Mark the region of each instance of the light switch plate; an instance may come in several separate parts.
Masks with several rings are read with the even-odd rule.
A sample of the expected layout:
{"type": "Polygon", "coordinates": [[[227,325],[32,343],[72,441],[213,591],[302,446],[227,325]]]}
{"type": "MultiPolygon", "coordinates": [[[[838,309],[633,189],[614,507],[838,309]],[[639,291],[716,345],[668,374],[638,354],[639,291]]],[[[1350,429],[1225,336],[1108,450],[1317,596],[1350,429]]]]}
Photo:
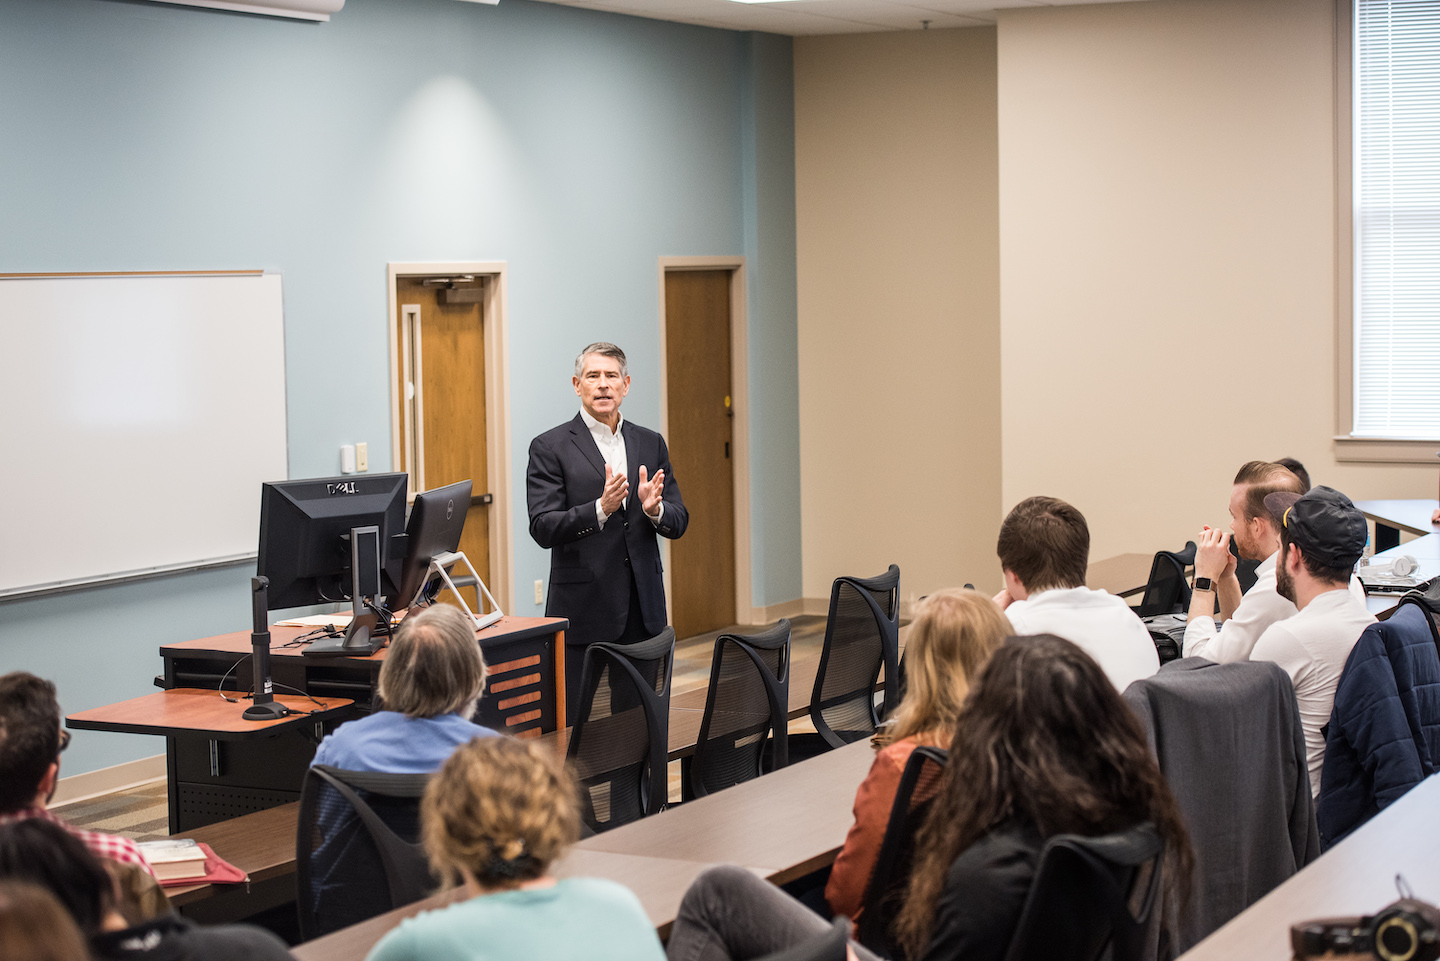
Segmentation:
{"type": "Polygon", "coordinates": [[[368,444],[365,442],[360,442],[355,445],[355,464],[357,472],[364,472],[368,471],[368,444]]]}

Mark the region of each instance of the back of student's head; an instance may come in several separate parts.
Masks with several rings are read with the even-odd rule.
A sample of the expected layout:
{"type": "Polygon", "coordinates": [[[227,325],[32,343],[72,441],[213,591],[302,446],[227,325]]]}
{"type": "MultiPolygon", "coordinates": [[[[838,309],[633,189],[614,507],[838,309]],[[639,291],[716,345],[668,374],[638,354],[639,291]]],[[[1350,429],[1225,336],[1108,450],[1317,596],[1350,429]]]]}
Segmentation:
{"type": "Polygon", "coordinates": [[[432,866],[439,875],[453,881],[468,875],[486,889],[510,888],[543,875],[549,867],[579,835],[579,815],[575,784],[548,749],[530,741],[500,736],[477,738],[455,751],[428,787],[422,803],[422,838],[432,866]]]}
{"type": "Polygon", "coordinates": [[[1310,477],[1307,470],[1301,462],[1294,458],[1288,457],[1277,458],[1276,463],[1288,469],[1298,477],[1301,483],[1300,493],[1308,492],[1312,485],[1310,477]]]}
{"type": "Polygon", "coordinates": [[[971,589],[949,588],[928,595],[915,608],[906,646],[906,693],[892,724],[885,729],[883,738],[887,743],[913,736],[937,735],[940,742],[947,743],[972,682],[993,652],[1011,632],[1010,622],[990,599],[971,589]]]}
{"type": "Polygon", "coordinates": [[[11,813],[30,806],[35,799],[40,783],[58,756],[60,733],[60,710],[53,683],[26,672],[13,672],[0,677],[0,814],[11,813]]]}
{"type": "Polygon", "coordinates": [[[1067,832],[1096,837],[1148,821],[1153,822],[1167,845],[1168,880],[1183,889],[1191,867],[1191,853],[1177,806],[1148,748],[1143,728],[1095,661],[1072,643],[1051,635],[1011,638],[995,652],[978,677],[960,715],[944,778],[917,841],[917,854],[907,900],[896,929],[912,958],[919,955],[928,941],[935,907],[951,864],[963,851],[998,825],[1011,821],[1033,824],[1044,838],[1067,832]]]}
{"type": "Polygon", "coordinates": [[[1084,516],[1073,506],[1056,498],[1039,496],[1028,498],[1016,505],[1002,523],[997,544],[997,552],[1003,569],[1010,571],[1031,593],[1052,589],[1084,586],[1087,572],[1090,536],[1084,516]]]}
{"type": "Polygon", "coordinates": [[[1242,465],[1236,475],[1232,485],[1244,487],[1243,508],[1246,520],[1262,519],[1276,527],[1275,520],[1264,504],[1265,497],[1272,493],[1281,492],[1305,493],[1308,488],[1308,480],[1302,480],[1296,472],[1279,462],[1252,461],[1242,465]]]}
{"type": "Polygon", "coordinates": [[[89,938],[95,935],[113,903],[112,881],[102,864],[81,841],[61,826],[38,817],[25,819],[0,828],[0,879],[25,881],[46,889],[64,906],[82,933],[89,938]]]}
{"type": "Polygon", "coordinates": [[[0,959],[7,961],[88,961],[89,955],[86,943],[74,921],[64,907],[48,890],[34,883],[0,879],[0,959]]]}
{"type": "Polygon", "coordinates": [[[458,712],[469,718],[484,688],[486,668],[476,637],[473,620],[457,608],[446,604],[437,604],[405,617],[392,641],[378,678],[378,691],[385,709],[424,719],[458,712]]]}

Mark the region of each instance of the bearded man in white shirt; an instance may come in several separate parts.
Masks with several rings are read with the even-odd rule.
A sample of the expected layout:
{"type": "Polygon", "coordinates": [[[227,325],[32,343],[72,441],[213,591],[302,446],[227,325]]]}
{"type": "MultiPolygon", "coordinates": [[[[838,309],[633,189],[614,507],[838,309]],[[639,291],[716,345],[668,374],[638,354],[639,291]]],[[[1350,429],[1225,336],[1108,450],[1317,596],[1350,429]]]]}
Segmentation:
{"type": "Polygon", "coordinates": [[[1322,728],[1328,723],[1339,679],[1353,647],[1367,626],[1377,620],[1348,588],[1352,572],[1369,538],[1365,517],[1342,493],[1321,485],[1303,496],[1277,492],[1266,497],[1266,505],[1281,521],[1281,544],[1277,572],[1277,591],[1296,605],[1298,614],[1269,626],[1256,642],[1250,660],[1270,660],[1285,669],[1293,682],[1305,741],[1312,794],[1318,796],[1325,744],[1322,728]]]}
{"type": "Polygon", "coordinates": [[[1120,692],[1132,682],[1153,675],[1159,668],[1158,653],[1146,627],[1123,600],[1105,591],[1085,588],[1089,547],[1088,525],[1080,511],[1060,499],[1033,496],[1016,505],[1002,524],[997,545],[1006,587],[994,599],[1006,613],[1017,635],[1053,634],[1078,645],[1095,660],[1120,692]]]}
{"type": "MultiPolygon", "coordinates": [[[[1289,468],[1277,462],[1251,461],[1242,466],[1234,480],[1230,500],[1230,534],[1207,526],[1198,536],[1193,589],[1182,651],[1185,657],[1200,656],[1221,664],[1248,660],[1258,638],[1270,625],[1296,614],[1295,605],[1276,590],[1280,530],[1279,521],[1265,505],[1267,496],[1278,493],[1303,494],[1308,489],[1304,481],[1289,468]],[[1236,572],[1236,559],[1230,548],[1232,539],[1241,559],[1263,561],[1256,570],[1256,582],[1242,595],[1236,572]],[[1222,626],[1217,626],[1214,611],[1218,596],[1222,626]]],[[[1351,578],[1351,589],[1363,605],[1365,594],[1358,579],[1351,578]]]]}

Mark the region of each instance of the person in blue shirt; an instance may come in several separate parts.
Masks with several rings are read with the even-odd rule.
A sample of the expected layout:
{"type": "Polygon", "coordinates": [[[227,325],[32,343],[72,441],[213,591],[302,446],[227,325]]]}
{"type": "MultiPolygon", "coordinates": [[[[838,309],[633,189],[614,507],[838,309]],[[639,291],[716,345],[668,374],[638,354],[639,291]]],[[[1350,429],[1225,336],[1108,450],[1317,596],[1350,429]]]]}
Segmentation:
{"type": "Polygon", "coordinates": [[[433,870],[449,883],[460,883],[469,898],[403,921],[376,944],[367,961],[664,961],[665,955],[654,928],[633,892],[610,880],[576,877],[555,878],[549,868],[579,836],[577,788],[548,748],[512,737],[475,740],[456,751],[428,787],[422,803],[423,844],[433,870]]]}
{"type": "MultiPolygon", "coordinates": [[[[470,720],[483,689],[487,672],[471,618],[454,606],[438,604],[406,616],[392,640],[379,674],[377,689],[379,708],[363,718],[343,724],[321,742],[312,763],[352,771],[403,774],[429,774],[439,769],[457,748],[477,738],[495,738],[496,732],[470,720]]],[[[328,931],[367,918],[385,906],[372,906],[353,888],[353,879],[380,869],[378,856],[351,806],[328,784],[317,795],[316,838],[310,858],[310,899],[317,925],[328,931]]],[[[381,805],[375,810],[401,836],[413,839],[418,833],[415,807],[410,805],[381,805]]]]}

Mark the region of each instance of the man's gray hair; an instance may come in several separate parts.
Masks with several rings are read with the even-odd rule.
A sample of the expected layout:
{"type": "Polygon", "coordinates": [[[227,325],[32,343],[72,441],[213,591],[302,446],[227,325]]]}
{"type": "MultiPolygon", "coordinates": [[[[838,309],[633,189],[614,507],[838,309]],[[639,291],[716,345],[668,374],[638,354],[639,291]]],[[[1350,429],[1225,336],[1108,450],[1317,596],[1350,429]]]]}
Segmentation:
{"type": "Polygon", "coordinates": [[[585,356],[592,354],[596,354],[614,359],[619,362],[621,377],[628,377],[628,365],[625,353],[619,346],[608,342],[596,342],[588,345],[576,357],[574,368],[574,376],[578,379],[582,375],[585,356]]]}
{"type": "Polygon", "coordinates": [[[378,677],[378,693],[385,709],[418,718],[436,717],[456,712],[469,720],[484,688],[486,667],[476,636],[474,621],[457,608],[447,604],[436,604],[405,617],[391,643],[378,677]]]}

